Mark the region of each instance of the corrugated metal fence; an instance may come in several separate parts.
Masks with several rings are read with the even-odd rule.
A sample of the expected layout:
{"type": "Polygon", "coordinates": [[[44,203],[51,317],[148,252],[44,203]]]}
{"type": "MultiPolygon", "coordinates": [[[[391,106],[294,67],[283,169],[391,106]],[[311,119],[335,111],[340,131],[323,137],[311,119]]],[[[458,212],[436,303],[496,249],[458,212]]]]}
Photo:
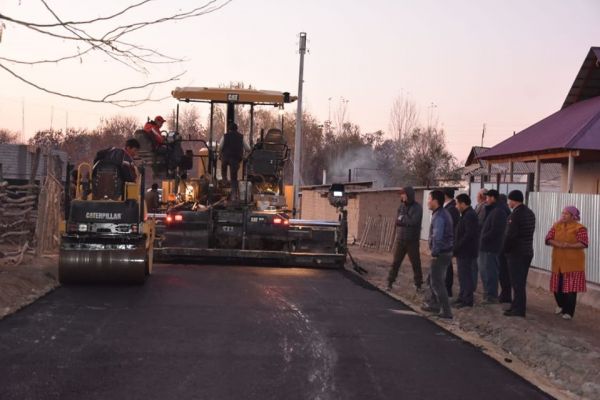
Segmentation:
{"type": "Polygon", "coordinates": [[[600,284],[600,195],[536,192],[529,194],[528,205],[534,212],[536,216],[536,228],[534,236],[534,258],[531,264],[538,268],[551,271],[551,247],[545,245],[544,239],[551,226],[559,219],[563,208],[569,205],[574,205],[581,211],[581,222],[588,230],[589,246],[586,252],[586,275],[589,282],[600,284]]]}

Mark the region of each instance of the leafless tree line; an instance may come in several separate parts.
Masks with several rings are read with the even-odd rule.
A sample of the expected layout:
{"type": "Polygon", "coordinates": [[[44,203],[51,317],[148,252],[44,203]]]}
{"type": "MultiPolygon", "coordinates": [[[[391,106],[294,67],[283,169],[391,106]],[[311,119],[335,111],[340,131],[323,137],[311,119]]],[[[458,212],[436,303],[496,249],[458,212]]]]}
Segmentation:
{"type": "Polygon", "coordinates": [[[402,94],[394,99],[390,113],[390,130],[391,136],[397,140],[402,140],[402,138],[413,131],[419,125],[419,113],[416,104],[407,96],[402,94]]]}
{"type": "Polygon", "coordinates": [[[159,101],[163,99],[152,96],[151,89],[157,85],[178,80],[184,73],[174,75],[134,86],[124,87],[95,98],[66,93],[58,89],[47,87],[43,83],[31,81],[14,66],[33,66],[62,63],[71,60],[78,60],[82,64],[84,59],[94,53],[101,53],[113,61],[142,74],[147,74],[149,65],[178,63],[185,60],[170,56],[144,45],[130,42],[128,38],[131,34],[164,23],[201,17],[219,10],[231,2],[231,0],[207,0],[193,8],[177,11],[155,19],[124,23],[124,17],[129,17],[136,12],[149,9],[156,0],[144,0],[128,4],[120,10],[107,15],[91,19],[69,20],[62,18],[46,0],[39,0],[51,18],[51,22],[43,22],[21,19],[0,13],[0,44],[3,37],[9,34],[11,28],[21,27],[34,32],[42,37],[49,37],[55,40],[72,44],[74,48],[68,55],[46,59],[24,58],[0,56],[0,68],[13,77],[41,91],[67,98],[96,103],[107,103],[122,107],[128,107],[151,101],[159,101]],[[136,95],[139,90],[146,91],[144,95],[136,95]],[[101,33],[93,33],[96,29],[101,33]]]}

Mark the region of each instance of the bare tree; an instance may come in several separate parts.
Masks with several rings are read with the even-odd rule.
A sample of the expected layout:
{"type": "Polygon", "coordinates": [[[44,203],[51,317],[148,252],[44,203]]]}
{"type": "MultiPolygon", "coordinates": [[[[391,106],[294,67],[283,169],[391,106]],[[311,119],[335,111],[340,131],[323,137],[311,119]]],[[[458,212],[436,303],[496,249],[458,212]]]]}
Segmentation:
{"type": "Polygon", "coordinates": [[[390,131],[394,139],[401,140],[406,135],[412,132],[418,125],[419,113],[415,102],[402,94],[395,98],[390,113],[390,131]]]}
{"type": "MultiPolygon", "coordinates": [[[[205,130],[200,120],[200,114],[197,107],[191,106],[192,107],[187,107],[180,112],[179,119],[179,124],[178,129],[179,133],[183,135],[184,138],[201,139],[205,139],[205,130]]],[[[175,129],[174,120],[169,122],[169,127],[173,130],[175,129]]]]}
{"type": "Polygon", "coordinates": [[[143,45],[130,42],[128,37],[146,28],[172,21],[179,21],[199,17],[216,11],[228,4],[232,0],[207,0],[192,9],[179,9],[170,13],[160,6],[160,18],[131,22],[134,14],[149,9],[156,0],[140,0],[110,14],[91,19],[69,20],[62,18],[46,0],[40,0],[53,22],[21,19],[0,13],[0,40],[14,28],[20,27],[35,32],[40,38],[45,37],[53,39],[59,48],[61,43],[68,43],[71,47],[70,54],[49,59],[21,58],[0,57],[0,68],[13,77],[41,91],[67,98],[96,103],[107,103],[123,107],[133,106],[150,101],[159,101],[164,98],[152,97],[152,87],[179,79],[183,73],[152,81],[147,81],[135,86],[126,87],[115,90],[96,98],[67,93],[46,86],[42,83],[28,79],[23,73],[17,71],[18,66],[33,66],[64,63],[70,60],[77,60],[81,63],[89,56],[100,53],[112,60],[142,74],[147,74],[150,65],[177,63],[184,60],[167,55],[143,45]]]}
{"type": "Polygon", "coordinates": [[[0,144],[11,143],[16,143],[18,140],[18,134],[9,130],[5,129],[0,129],[0,144]]]}
{"type": "Polygon", "coordinates": [[[348,104],[349,100],[345,99],[346,98],[341,97],[336,111],[335,111],[336,133],[341,135],[344,131],[344,125],[346,124],[347,112],[348,104]]]}
{"type": "Polygon", "coordinates": [[[446,177],[454,171],[456,167],[456,161],[453,155],[448,151],[444,131],[429,127],[425,128],[416,128],[411,134],[406,136],[402,143],[405,153],[404,163],[407,170],[411,176],[414,184],[426,186],[433,186],[438,179],[446,177]]]}

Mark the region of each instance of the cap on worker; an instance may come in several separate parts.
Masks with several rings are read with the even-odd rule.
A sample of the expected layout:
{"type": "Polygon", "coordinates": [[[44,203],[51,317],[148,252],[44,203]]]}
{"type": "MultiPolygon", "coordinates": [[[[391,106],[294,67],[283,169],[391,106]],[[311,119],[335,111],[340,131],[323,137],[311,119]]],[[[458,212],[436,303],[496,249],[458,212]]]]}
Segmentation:
{"type": "Polygon", "coordinates": [[[161,116],[159,115],[155,117],[155,122],[159,123],[161,122],[165,122],[165,119],[161,116]]]}
{"type": "Polygon", "coordinates": [[[499,192],[497,190],[493,189],[489,190],[488,191],[485,195],[485,196],[490,197],[495,197],[493,198],[498,199],[499,195],[499,192]]]}
{"type": "Polygon", "coordinates": [[[512,190],[508,195],[508,199],[514,201],[521,203],[523,203],[524,199],[524,197],[523,193],[519,190],[512,190]]]}

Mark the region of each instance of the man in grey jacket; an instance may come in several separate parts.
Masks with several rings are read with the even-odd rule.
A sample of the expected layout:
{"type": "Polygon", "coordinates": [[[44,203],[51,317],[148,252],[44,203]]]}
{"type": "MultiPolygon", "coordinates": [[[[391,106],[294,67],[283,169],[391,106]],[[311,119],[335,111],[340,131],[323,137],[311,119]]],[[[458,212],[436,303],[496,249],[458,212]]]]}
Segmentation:
{"type": "Polygon", "coordinates": [[[420,236],[423,212],[422,207],[419,203],[415,201],[415,192],[413,188],[409,186],[401,189],[400,194],[401,203],[398,209],[396,224],[397,234],[393,263],[388,276],[388,290],[391,290],[392,286],[396,279],[401,265],[404,259],[407,254],[412,265],[414,284],[418,292],[421,288],[422,284],[422,274],[420,254],[420,236]]]}

